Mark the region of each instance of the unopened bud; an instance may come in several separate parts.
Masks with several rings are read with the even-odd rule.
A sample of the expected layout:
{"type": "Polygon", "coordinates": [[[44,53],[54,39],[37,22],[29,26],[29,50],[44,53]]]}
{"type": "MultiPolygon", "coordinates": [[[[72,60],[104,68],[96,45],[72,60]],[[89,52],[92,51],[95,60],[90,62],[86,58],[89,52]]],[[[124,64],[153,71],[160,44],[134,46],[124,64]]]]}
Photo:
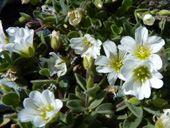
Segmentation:
{"type": "Polygon", "coordinates": [[[103,8],[103,1],[99,0],[95,0],[94,2],[95,6],[99,9],[103,8]]]}
{"type": "Polygon", "coordinates": [[[86,55],[83,59],[83,65],[86,70],[90,69],[92,66],[94,61],[92,57],[90,55],[86,55]]]}
{"type": "Polygon", "coordinates": [[[51,47],[55,50],[59,49],[61,46],[60,32],[58,31],[53,30],[52,34],[50,35],[51,39],[51,47]]]}
{"type": "Polygon", "coordinates": [[[170,11],[166,10],[162,10],[158,12],[161,16],[166,16],[170,15],[170,11]]]}
{"type": "Polygon", "coordinates": [[[154,24],[155,20],[155,19],[151,14],[147,13],[145,15],[144,13],[142,17],[144,17],[142,19],[144,24],[150,26],[154,24]]]}
{"type": "Polygon", "coordinates": [[[77,25],[81,22],[83,15],[83,10],[81,8],[77,8],[79,9],[73,10],[73,11],[68,13],[69,22],[72,26],[76,26],[77,25]]]}

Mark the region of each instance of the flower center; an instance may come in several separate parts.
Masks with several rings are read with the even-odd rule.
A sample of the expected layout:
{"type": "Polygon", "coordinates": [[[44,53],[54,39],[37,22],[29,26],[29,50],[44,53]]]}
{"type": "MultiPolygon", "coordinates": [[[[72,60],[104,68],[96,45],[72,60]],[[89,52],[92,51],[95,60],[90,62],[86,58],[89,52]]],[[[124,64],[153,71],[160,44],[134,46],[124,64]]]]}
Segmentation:
{"type": "Polygon", "coordinates": [[[39,107],[37,110],[40,111],[40,115],[46,120],[48,120],[50,118],[46,116],[47,113],[53,111],[54,110],[54,106],[52,102],[49,106],[44,105],[39,107]]]}
{"type": "Polygon", "coordinates": [[[84,37],[84,44],[89,47],[91,47],[93,44],[89,41],[88,41],[87,37],[84,37]]]}
{"type": "Polygon", "coordinates": [[[119,58],[119,54],[115,59],[111,60],[111,62],[108,66],[113,69],[118,73],[120,73],[120,70],[123,65],[124,59],[120,57],[119,58]]]}
{"type": "Polygon", "coordinates": [[[133,70],[134,74],[134,76],[135,76],[138,81],[139,79],[139,82],[143,83],[147,80],[151,78],[151,74],[148,67],[144,65],[140,66],[137,68],[133,70]]]}
{"type": "Polygon", "coordinates": [[[147,46],[138,46],[136,51],[135,54],[136,57],[141,60],[148,60],[151,54],[151,51],[149,47],[147,46]]]}

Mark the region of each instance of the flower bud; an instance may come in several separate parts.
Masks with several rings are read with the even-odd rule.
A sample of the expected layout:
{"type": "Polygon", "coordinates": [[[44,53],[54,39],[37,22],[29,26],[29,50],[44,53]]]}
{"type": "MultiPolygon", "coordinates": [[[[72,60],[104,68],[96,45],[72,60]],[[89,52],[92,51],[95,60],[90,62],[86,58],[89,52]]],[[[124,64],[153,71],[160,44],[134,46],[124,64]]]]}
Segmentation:
{"type": "Polygon", "coordinates": [[[152,26],[154,24],[155,20],[155,18],[150,14],[145,14],[141,17],[143,17],[142,20],[143,18],[143,22],[145,25],[152,26]]]}
{"type": "Polygon", "coordinates": [[[86,55],[83,59],[83,65],[86,70],[90,69],[92,67],[94,59],[93,61],[93,59],[90,55],[86,55]]]}
{"type": "Polygon", "coordinates": [[[59,49],[61,46],[60,32],[58,31],[53,30],[52,34],[50,35],[51,39],[51,47],[55,50],[59,49]]]}
{"type": "Polygon", "coordinates": [[[100,9],[103,7],[103,1],[99,0],[95,0],[94,3],[97,8],[100,9]]]}
{"type": "Polygon", "coordinates": [[[155,124],[155,128],[170,128],[170,122],[169,124],[170,120],[170,109],[165,109],[163,110],[164,112],[160,117],[155,124]]]}
{"type": "Polygon", "coordinates": [[[77,25],[81,22],[83,15],[83,10],[79,8],[75,10],[73,10],[73,11],[68,13],[69,22],[72,26],[76,26],[77,25]]]}
{"type": "Polygon", "coordinates": [[[31,0],[22,0],[22,4],[28,4],[30,1],[31,0]]]}
{"type": "Polygon", "coordinates": [[[166,10],[162,10],[158,12],[161,16],[166,16],[170,15],[170,11],[166,10]]]}

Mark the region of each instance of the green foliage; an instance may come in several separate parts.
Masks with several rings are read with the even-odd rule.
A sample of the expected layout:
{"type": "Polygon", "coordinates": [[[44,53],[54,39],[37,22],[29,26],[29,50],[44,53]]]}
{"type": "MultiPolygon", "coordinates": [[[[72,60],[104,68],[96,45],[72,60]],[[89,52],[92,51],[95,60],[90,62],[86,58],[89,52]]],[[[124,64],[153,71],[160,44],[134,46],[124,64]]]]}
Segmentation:
{"type": "MultiPolygon", "coordinates": [[[[2,29],[6,32],[7,27],[21,26],[26,26],[30,29],[34,30],[33,44],[35,49],[28,47],[28,53],[20,52],[20,54],[6,50],[3,50],[0,54],[0,113],[5,114],[0,119],[0,127],[7,127],[12,124],[16,124],[16,127],[27,128],[35,128],[34,121],[30,122],[20,122],[18,119],[18,114],[25,106],[22,105],[25,98],[29,97],[30,92],[35,91],[42,91],[46,89],[51,90],[54,94],[55,98],[59,99],[63,102],[63,106],[56,118],[44,126],[44,128],[132,128],[162,128],[164,125],[160,118],[164,109],[169,109],[170,105],[169,95],[170,87],[169,77],[170,45],[170,25],[169,10],[158,8],[147,3],[135,0],[44,0],[31,0],[29,3],[24,5],[20,4],[20,10],[24,11],[19,13],[22,17],[16,19],[13,24],[9,23],[7,19],[8,15],[1,14],[2,25],[5,24],[2,29]],[[146,27],[150,37],[158,36],[165,40],[164,51],[154,53],[160,56],[163,61],[163,69],[158,70],[163,76],[162,80],[164,84],[162,88],[157,89],[151,88],[151,97],[140,100],[136,97],[132,95],[125,95],[122,88],[126,81],[121,79],[119,75],[114,87],[113,86],[108,89],[109,83],[107,78],[111,70],[107,69],[101,69],[104,71],[98,72],[95,63],[96,57],[89,60],[88,55],[83,54],[88,48],[88,46],[93,45],[90,41],[83,38],[85,34],[89,34],[94,39],[93,42],[100,40],[102,44],[96,48],[90,49],[93,54],[98,47],[101,53],[97,57],[105,56],[106,52],[103,47],[103,43],[107,40],[114,41],[118,48],[123,37],[129,36],[135,39],[135,32],[137,28],[142,26],[146,27]],[[60,31],[61,46],[57,50],[52,49],[50,43],[52,39],[52,30],[60,31]],[[60,58],[60,55],[62,60],[66,61],[66,73],[59,77],[57,73],[52,76],[49,74],[54,70],[59,73],[63,63],[59,62],[56,58],[60,58]],[[143,16],[147,13],[151,14],[155,19],[154,25],[150,26],[143,23],[143,16]],[[51,58],[42,65],[41,58],[47,58],[52,57],[48,54],[51,52],[57,53],[57,57],[51,58]],[[68,13],[78,9],[82,9],[82,15],[77,14],[73,14],[73,17],[69,17],[68,13]],[[69,39],[80,37],[74,46],[79,48],[75,50],[69,39]],[[45,12],[41,7],[43,5],[48,5],[45,12]],[[80,20],[78,24],[73,26],[70,22],[77,22],[80,20]],[[15,111],[16,112],[8,115],[6,113],[15,111]],[[158,119],[155,123],[153,119],[154,117],[158,119]],[[84,46],[86,42],[87,46],[84,46]]],[[[0,30],[0,44],[9,43],[12,38],[5,32],[7,39],[3,39],[2,30],[0,30]],[[7,42],[1,42],[5,40],[7,42]]],[[[20,47],[14,46],[20,50],[20,47]]],[[[122,55],[117,51],[120,57],[122,55]]],[[[105,64],[110,68],[112,66],[105,64]]],[[[157,42],[152,42],[152,45],[157,42]]],[[[126,42],[130,44],[132,42],[126,42]]],[[[1,12],[4,13],[3,9],[1,12]]],[[[20,40],[19,36],[17,39],[20,40]]],[[[24,34],[21,38],[25,36],[24,34]]]]}

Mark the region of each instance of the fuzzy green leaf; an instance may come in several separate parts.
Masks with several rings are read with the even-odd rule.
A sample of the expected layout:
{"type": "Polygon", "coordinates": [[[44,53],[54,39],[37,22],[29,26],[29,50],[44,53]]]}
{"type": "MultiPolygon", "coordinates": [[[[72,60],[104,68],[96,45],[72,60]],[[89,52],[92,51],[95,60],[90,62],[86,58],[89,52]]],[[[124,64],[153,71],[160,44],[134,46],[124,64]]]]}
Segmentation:
{"type": "Polygon", "coordinates": [[[141,118],[143,115],[143,110],[141,106],[136,106],[131,104],[127,102],[126,103],[127,106],[130,110],[136,117],[141,118]]]}
{"type": "Polygon", "coordinates": [[[75,77],[77,82],[83,90],[86,90],[86,79],[79,75],[80,74],[75,73],[75,77]]]}
{"type": "Polygon", "coordinates": [[[101,88],[98,86],[94,86],[94,87],[87,89],[84,93],[90,96],[94,96],[92,95],[96,94],[96,92],[101,88]]]}
{"type": "Polygon", "coordinates": [[[85,104],[82,100],[76,99],[75,100],[71,100],[67,102],[66,106],[75,112],[84,112],[86,110],[85,105],[85,104]]]}
{"type": "Polygon", "coordinates": [[[124,128],[137,128],[141,122],[142,120],[142,116],[141,118],[137,118],[136,116],[131,113],[128,117],[124,122],[124,128]]]}
{"type": "Polygon", "coordinates": [[[102,92],[95,97],[94,100],[90,103],[89,108],[90,109],[94,109],[95,108],[102,103],[102,102],[105,98],[106,94],[106,92],[104,91],[102,92]]]}
{"type": "Polygon", "coordinates": [[[110,103],[103,103],[105,104],[101,104],[101,105],[97,107],[95,111],[97,112],[95,113],[106,114],[114,114],[113,109],[113,105],[110,103]]]}

